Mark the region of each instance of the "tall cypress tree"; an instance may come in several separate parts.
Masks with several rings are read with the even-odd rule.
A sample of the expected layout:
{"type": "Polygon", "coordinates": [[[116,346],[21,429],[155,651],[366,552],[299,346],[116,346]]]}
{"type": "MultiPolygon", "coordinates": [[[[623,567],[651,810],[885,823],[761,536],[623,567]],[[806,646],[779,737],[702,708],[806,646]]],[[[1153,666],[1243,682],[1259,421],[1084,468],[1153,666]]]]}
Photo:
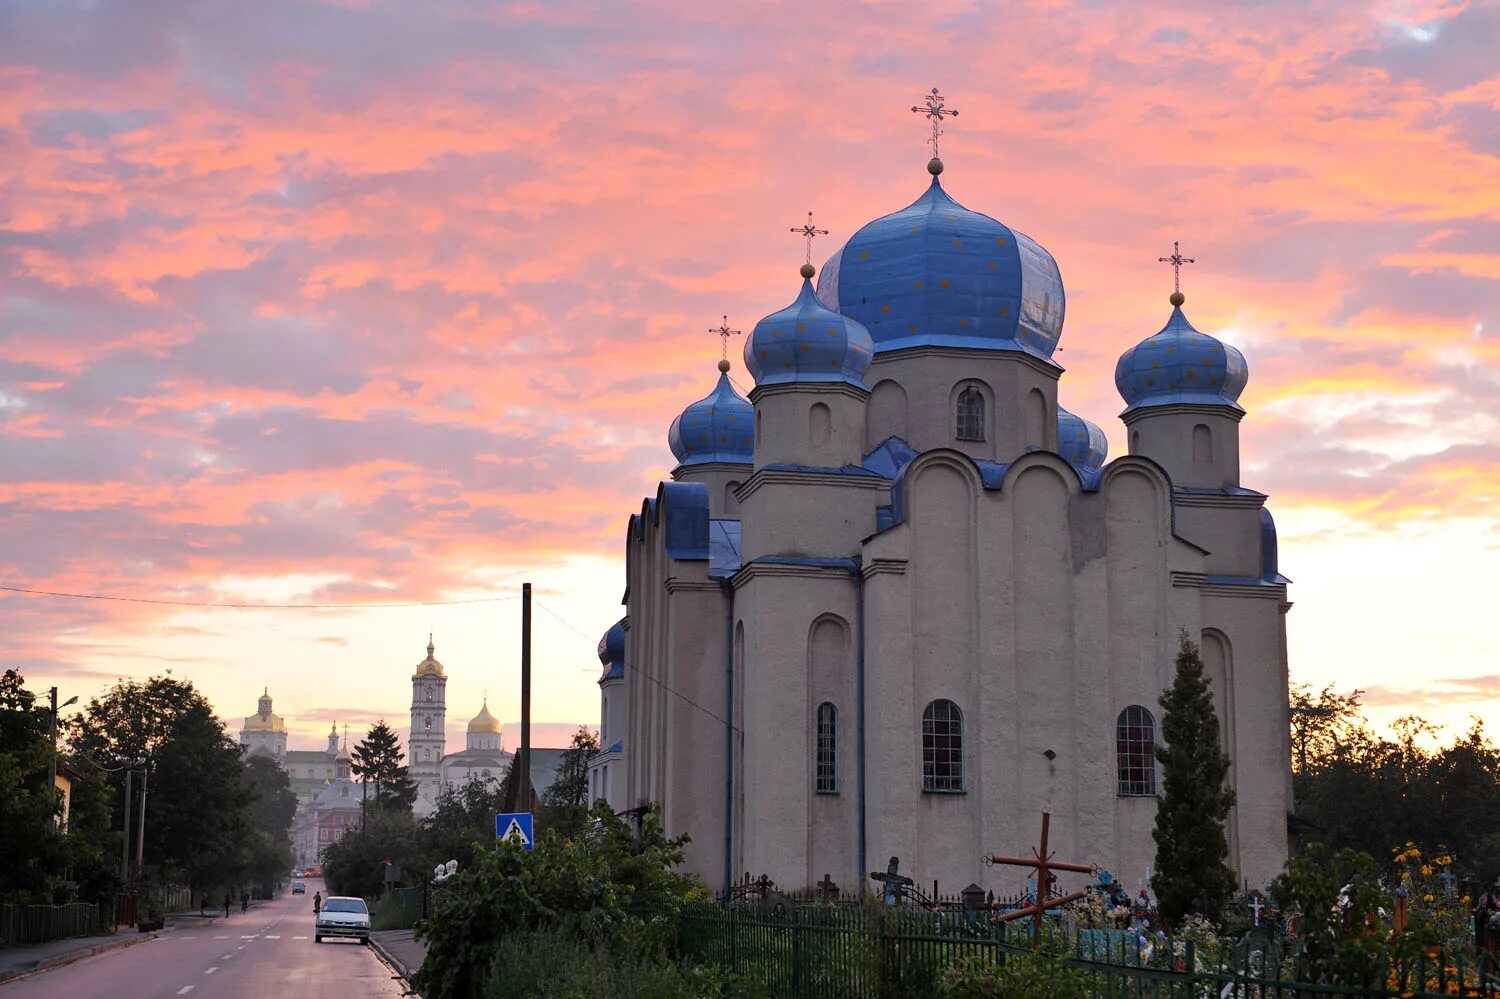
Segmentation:
{"type": "Polygon", "coordinates": [[[352,755],[351,770],[362,782],[376,784],[372,806],[379,809],[411,810],[417,791],[416,785],[408,778],[408,768],[402,765],[404,754],[395,733],[382,718],[370,731],[366,738],[356,745],[352,755]]]}
{"type": "Polygon", "coordinates": [[[1154,750],[1162,768],[1164,789],[1157,811],[1153,835],[1157,848],[1152,887],[1157,896],[1159,911],[1169,926],[1175,926],[1182,918],[1195,912],[1216,920],[1235,889],[1235,875],[1228,865],[1228,849],[1225,822],[1235,797],[1226,784],[1230,761],[1220,745],[1220,730],[1210,686],[1198,648],[1183,631],[1173,684],[1161,697],[1163,741],[1154,750]]]}

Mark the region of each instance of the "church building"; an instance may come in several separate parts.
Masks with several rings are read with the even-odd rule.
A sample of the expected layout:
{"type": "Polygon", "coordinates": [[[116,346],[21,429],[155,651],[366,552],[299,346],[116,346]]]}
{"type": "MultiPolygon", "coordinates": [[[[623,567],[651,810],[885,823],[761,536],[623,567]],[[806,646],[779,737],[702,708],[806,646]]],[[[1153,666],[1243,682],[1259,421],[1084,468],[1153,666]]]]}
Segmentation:
{"type": "Polygon", "coordinates": [[[467,725],[465,749],[445,755],[445,694],[447,677],[442,663],[435,659],[435,646],[430,635],[426,658],[418,664],[412,677],[411,727],[409,731],[407,753],[408,775],[418,788],[413,810],[418,819],[431,814],[444,787],[462,785],[472,778],[498,785],[508,770],[513,755],[503,750],[501,724],[488,710],[486,697],[479,712],[467,725]]]}
{"type": "Polygon", "coordinates": [[[1210,675],[1237,803],[1228,820],[1231,864],[1250,885],[1267,885],[1287,856],[1291,793],[1285,617],[1290,605],[1265,494],[1240,483],[1239,429],[1248,370],[1240,351],[1191,325],[1174,291],[1163,327],[1121,355],[1115,373],[1129,453],[1107,461],[1105,434],[1059,402],[1065,291],[1055,258],[1037,241],[957,202],[942,185],[943,161],[933,157],[923,192],[909,205],[866,224],[816,272],[808,263],[792,302],[758,322],[742,354],[754,386],[745,398],[733,387],[725,360],[711,393],[685,408],[667,432],[678,465],[627,524],[625,615],[600,641],[602,752],[590,768],[591,789],[618,810],[660,802],[668,832],[691,834],[686,865],[720,890],[747,871],[795,889],[829,876],[849,890],[897,856],[903,873],[953,892],[972,882],[1006,895],[1021,888],[1017,872],[981,866],[981,855],[1026,852],[1047,809],[1057,856],[1106,868],[1134,888],[1154,865],[1153,823],[1162,780],[1151,747],[1161,739],[1158,697],[1171,682],[1181,633],[1199,643],[1210,675]]]}

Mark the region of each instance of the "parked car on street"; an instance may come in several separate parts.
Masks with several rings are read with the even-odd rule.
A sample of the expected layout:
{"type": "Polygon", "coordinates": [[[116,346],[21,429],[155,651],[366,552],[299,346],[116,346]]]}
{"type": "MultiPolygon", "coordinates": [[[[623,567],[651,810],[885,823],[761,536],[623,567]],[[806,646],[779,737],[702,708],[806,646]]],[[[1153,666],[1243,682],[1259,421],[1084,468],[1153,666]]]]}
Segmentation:
{"type": "Polygon", "coordinates": [[[367,944],[370,930],[370,917],[365,901],[356,897],[333,896],[324,900],[315,920],[315,942],[320,944],[325,937],[342,937],[358,939],[362,944],[367,944]]]}
{"type": "Polygon", "coordinates": [[[297,881],[292,884],[291,889],[292,894],[297,895],[305,895],[306,886],[304,882],[301,881],[297,881]]]}

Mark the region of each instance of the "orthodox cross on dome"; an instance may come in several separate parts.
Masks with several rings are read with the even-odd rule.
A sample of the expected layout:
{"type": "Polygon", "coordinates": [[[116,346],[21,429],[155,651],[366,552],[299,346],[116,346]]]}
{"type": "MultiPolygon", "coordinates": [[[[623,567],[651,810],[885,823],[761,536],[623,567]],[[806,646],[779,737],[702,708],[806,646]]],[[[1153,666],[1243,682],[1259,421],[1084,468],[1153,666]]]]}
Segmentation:
{"type": "Polygon", "coordinates": [[[945,107],[945,99],[940,93],[938,88],[934,87],[923,99],[926,106],[912,106],[911,111],[931,119],[932,136],[929,141],[933,149],[933,157],[938,158],[938,140],[943,131],[941,126],[945,116],[956,117],[959,110],[945,107]]]}
{"type": "Polygon", "coordinates": [[[720,327],[707,329],[710,333],[721,337],[721,359],[727,360],[727,344],[730,337],[734,335],[741,335],[741,330],[729,328],[727,324],[727,314],[722,317],[722,323],[720,327]]]}
{"type": "Polygon", "coordinates": [[[828,230],[815,228],[812,222],[813,213],[809,210],[807,223],[800,227],[793,227],[788,231],[801,235],[805,238],[806,246],[805,263],[810,266],[812,242],[816,236],[829,234],[828,230]]]}
{"type": "Polygon", "coordinates": [[[1184,257],[1180,252],[1179,242],[1174,239],[1172,255],[1157,258],[1159,262],[1171,264],[1174,271],[1174,295],[1180,295],[1180,268],[1185,264],[1196,263],[1195,258],[1184,257]]]}

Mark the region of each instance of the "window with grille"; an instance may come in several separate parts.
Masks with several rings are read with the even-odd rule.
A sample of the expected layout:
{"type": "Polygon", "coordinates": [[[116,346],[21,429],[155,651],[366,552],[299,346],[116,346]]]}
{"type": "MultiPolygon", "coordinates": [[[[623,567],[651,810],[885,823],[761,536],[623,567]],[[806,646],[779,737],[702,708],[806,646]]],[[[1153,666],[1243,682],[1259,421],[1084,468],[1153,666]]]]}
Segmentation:
{"type": "Polygon", "coordinates": [[[923,791],[963,792],[963,729],[961,711],[952,701],[939,699],[929,703],[924,711],[922,721],[923,791]]]}
{"type": "Polygon", "coordinates": [[[1118,793],[1123,796],[1153,796],[1156,792],[1156,770],[1154,752],[1154,719],[1146,709],[1133,704],[1120,713],[1117,722],[1118,793]]]}
{"type": "Polygon", "coordinates": [[[956,436],[958,440],[977,441],[985,441],[985,404],[984,395],[976,388],[970,387],[965,389],[958,395],[956,417],[956,436]]]}
{"type": "Polygon", "coordinates": [[[816,767],[815,790],[819,793],[837,793],[837,709],[831,702],[823,702],[817,707],[815,732],[816,740],[816,767]]]}

